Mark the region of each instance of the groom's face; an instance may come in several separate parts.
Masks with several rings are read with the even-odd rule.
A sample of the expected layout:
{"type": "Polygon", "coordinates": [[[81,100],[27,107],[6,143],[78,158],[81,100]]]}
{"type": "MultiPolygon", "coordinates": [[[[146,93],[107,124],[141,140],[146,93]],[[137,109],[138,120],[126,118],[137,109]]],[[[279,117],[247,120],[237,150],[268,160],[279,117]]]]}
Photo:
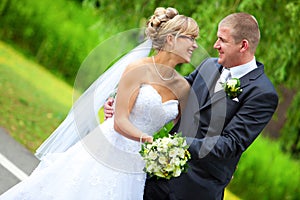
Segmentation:
{"type": "Polygon", "coordinates": [[[218,63],[228,68],[240,65],[239,61],[240,49],[240,44],[235,42],[234,38],[232,37],[231,30],[229,27],[223,26],[219,26],[217,34],[218,39],[217,40],[214,45],[214,48],[218,50],[219,54],[219,56],[218,63]]]}

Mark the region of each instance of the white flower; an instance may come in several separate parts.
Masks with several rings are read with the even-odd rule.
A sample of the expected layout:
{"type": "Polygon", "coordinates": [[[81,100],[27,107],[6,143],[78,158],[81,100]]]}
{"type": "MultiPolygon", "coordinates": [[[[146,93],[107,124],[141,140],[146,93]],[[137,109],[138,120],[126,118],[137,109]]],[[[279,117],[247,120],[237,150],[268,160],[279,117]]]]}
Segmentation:
{"type": "Polygon", "coordinates": [[[157,177],[169,179],[173,177],[177,177],[184,171],[188,168],[187,162],[190,158],[190,154],[187,150],[188,146],[185,139],[180,134],[170,135],[167,134],[162,137],[157,137],[152,144],[143,144],[140,153],[145,162],[145,171],[151,176],[157,176],[157,177]]]}
{"type": "Polygon", "coordinates": [[[151,151],[150,150],[148,158],[152,160],[155,160],[158,156],[157,152],[151,151]]]}
{"type": "Polygon", "coordinates": [[[180,139],[176,138],[172,140],[172,144],[176,146],[179,145],[179,140],[180,139]]]}
{"type": "Polygon", "coordinates": [[[158,160],[160,164],[164,164],[162,165],[167,164],[168,159],[164,156],[160,156],[158,160]]]}
{"type": "Polygon", "coordinates": [[[238,84],[238,83],[237,79],[230,79],[227,81],[227,85],[232,88],[232,87],[236,87],[234,86],[238,84]]]}
{"type": "Polygon", "coordinates": [[[179,149],[178,150],[178,155],[180,158],[184,158],[185,154],[185,150],[181,148],[179,149]]]}
{"type": "Polygon", "coordinates": [[[176,165],[174,166],[179,166],[181,164],[181,160],[177,157],[175,158],[173,158],[170,163],[171,164],[176,165]]]}
{"type": "Polygon", "coordinates": [[[236,98],[240,93],[241,95],[242,89],[240,87],[240,80],[237,78],[233,78],[229,80],[223,84],[224,89],[227,94],[231,99],[236,98]]]}
{"type": "Polygon", "coordinates": [[[179,153],[178,149],[179,148],[173,148],[175,149],[171,149],[169,153],[169,156],[171,157],[175,157],[179,154],[178,151],[179,153]]]}
{"type": "Polygon", "coordinates": [[[181,169],[180,168],[176,168],[174,172],[174,177],[176,177],[180,176],[181,172],[181,169]]]}
{"type": "Polygon", "coordinates": [[[175,166],[173,165],[170,164],[172,163],[168,164],[164,169],[166,170],[164,171],[171,172],[175,170],[175,166]]]}

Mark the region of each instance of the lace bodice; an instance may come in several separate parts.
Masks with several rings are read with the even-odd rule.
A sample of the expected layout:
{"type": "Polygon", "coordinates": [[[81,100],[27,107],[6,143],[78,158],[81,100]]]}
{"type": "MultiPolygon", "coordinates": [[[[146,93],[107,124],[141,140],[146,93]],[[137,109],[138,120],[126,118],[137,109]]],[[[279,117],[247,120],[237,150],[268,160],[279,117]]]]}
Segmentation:
{"type": "Polygon", "coordinates": [[[140,91],[130,115],[130,121],[138,128],[142,131],[150,135],[156,132],[162,128],[162,126],[174,119],[175,119],[178,114],[178,100],[170,100],[162,103],[162,98],[156,90],[150,85],[144,84],[140,89],[140,91]]]}

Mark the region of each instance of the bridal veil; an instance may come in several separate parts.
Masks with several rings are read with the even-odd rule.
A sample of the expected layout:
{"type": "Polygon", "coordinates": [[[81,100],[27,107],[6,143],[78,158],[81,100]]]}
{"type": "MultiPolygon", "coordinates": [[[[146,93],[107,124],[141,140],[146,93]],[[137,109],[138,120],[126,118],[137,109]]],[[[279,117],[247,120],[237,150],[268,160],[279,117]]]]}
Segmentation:
{"type": "MultiPolygon", "coordinates": [[[[138,43],[143,38],[141,29],[135,29],[130,31],[124,32],[115,37],[111,38],[107,42],[109,45],[104,48],[101,44],[93,50],[83,63],[80,69],[91,69],[91,63],[101,63],[96,61],[102,59],[101,56],[103,51],[114,51],[115,47],[119,52],[114,55],[115,63],[112,65],[88,87],[78,99],[74,101],[73,105],[67,116],[64,120],[57,128],[42,144],[37,150],[35,155],[40,159],[45,155],[49,153],[57,153],[65,151],[85,136],[92,130],[100,124],[98,114],[99,110],[104,104],[107,99],[114,91],[119,81],[124,70],[131,62],[149,55],[152,45],[151,40],[147,39],[129,52],[123,46],[127,47],[128,40],[136,40],[131,43],[138,43]],[[108,46],[113,49],[107,49],[108,46]],[[125,51],[119,51],[121,49],[125,51]]],[[[81,79],[85,79],[88,75],[95,75],[94,69],[82,76],[77,76],[74,86],[74,95],[79,89],[85,88],[81,82],[81,79]]],[[[101,67],[96,65],[96,71],[101,67]]]]}

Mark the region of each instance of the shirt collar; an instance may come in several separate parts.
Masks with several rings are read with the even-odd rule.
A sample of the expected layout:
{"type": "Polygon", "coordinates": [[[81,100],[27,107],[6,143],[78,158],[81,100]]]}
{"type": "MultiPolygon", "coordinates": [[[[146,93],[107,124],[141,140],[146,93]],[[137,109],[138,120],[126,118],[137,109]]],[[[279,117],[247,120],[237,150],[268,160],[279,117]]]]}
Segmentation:
{"type": "Polygon", "coordinates": [[[257,68],[255,56],[251,61],[245,64],[237,66],[230,68],[231,76],[233,78],[240,78],[256,68],[257,68]]]}

